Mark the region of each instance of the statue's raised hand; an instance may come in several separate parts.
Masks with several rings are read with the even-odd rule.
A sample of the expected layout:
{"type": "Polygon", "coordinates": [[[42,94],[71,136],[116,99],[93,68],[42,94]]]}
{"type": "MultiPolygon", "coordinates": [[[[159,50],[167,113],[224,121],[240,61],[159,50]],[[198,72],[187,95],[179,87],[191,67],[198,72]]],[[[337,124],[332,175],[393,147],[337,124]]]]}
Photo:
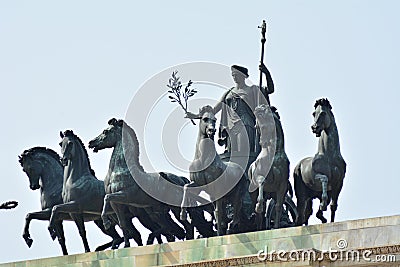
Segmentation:
{"type": "Polygon", "coordinates": [[[263,73],[268,73],[269,72],[268,68],[264,65],[265,64],[261,62],[259,66],[259,70],[263,73]]]}

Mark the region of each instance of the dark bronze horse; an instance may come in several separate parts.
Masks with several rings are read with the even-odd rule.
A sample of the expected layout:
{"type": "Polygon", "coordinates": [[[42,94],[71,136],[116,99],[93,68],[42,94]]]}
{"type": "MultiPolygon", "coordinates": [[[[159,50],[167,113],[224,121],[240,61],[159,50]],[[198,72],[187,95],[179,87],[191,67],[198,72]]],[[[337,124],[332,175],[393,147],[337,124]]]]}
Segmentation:
{"type": "MultiPolygon", "coordinates": [[[[113,152],[110,161],[108,174],[105,179],[105,184],[107,193],[104,199],[104,203],[102,217],[106,227],[109,223],[108,212],[114,210],[118,217],[118,219],[121,223],[126,220],[124,212],[120,211],[126,207],[132,206],[138,208],[145,208],[152,220],[158,223],[159,229],[151,234],[147,243],[151,243],[154,236],[160,234],[175,236],[181,239],[185,238],[185,232],[170,217],[168,213],[170,209],[179,220],[179,208],[169,206],[152,197],[141,188],[137,181],[143,181],[149,184],[156,191],[170,194],[174,192],[166,192],[162,185],[162,180],[167,180],[172,183],[177,184],[184,183],[180,177],[166,173],[146,173],[139,161],[139,144],[136,134],[133,129],[122,120],[111,119],[108,123],[110,125],[97,137],[89,142],[89,147],[94,149],[95,152],[105,148],[113,148],[113,152]]],[[[194,232],[193,225],[186,221],[180,221],[186,231],[186,238],[191,240],[194,236],[194,232]]],[[[125,248],[130,246],[129,239],[125,239],[125,248]]],[[[127,231],[122,223],[121,228],[125,236],[127,231]]]]}
{"type": "MultiPolygon", "coordinates": [[[[90,220],[94,220],[99,228],[105,233],[113,237],[113,242],[112,247],[117,248],[121,241],[114,227],[105,229],[101,220],[101,214],[103,201],[105,194],[103,181],[99,180],[94,176],[94,172],[91,168],[87,152],[81,140],[72,131],[68,130],[61,134],[62,140],[60,144],[62,152],[62,156],[61,161],[64,166],[63,187],[62,192],[63,204],[58,204],[53,207],[49,225],[49,230],[59,235],[55,226],[62,217],[68,214],[76,224],[84,245],[85,251],[89,252],[90,250],[86,236],[86,232],[84,222],[90,220]]],[[[139,231],[131,224],[130,227],[130,235],[134,238],[138,245],[142,245],[139,231]]]]}
{"type": "Polygon", "coordinates": [[[283,131],[279,116],[275,108],[274,112],[265,104],[255,108],[256,125],[260,132],[260,141],[261,151],[256,159],[249,168],[248,172],[249,180],[259,188],[252,193],[253,200],[256,204],[255,210],[257,214],[257,229],[261,231],[264,227],[261,219],[262,215],[266,210],[264,203],[264,197],[274,199],[276,203],[275,207],[274,228],[279,228],[282,214],[282,210],[289,183],[289,160],[285,152],[284,145],[284,138],[283,131]],[[273,135],[272,131],[276,131],[276,140],[275,153],[273,154],[272,146],[274,145],[271,139],[273,135]],[[268,163],[272,162],[272,166],[268,163]]]}
{"type": "Polygon", "coordinates": [[[223,162],[216,151],[214,141],[216,118],[212,106],[206,106],[200,109],[199,114],[195,119],[199,119],[199,128],[196,146],[195,157],[189,167],[191,183],[184,186],[184,193],[181,206],[181,219],[186,219],[186,210],[192,200],[187,194],[188,189],[197,190],[196,187],[207,185],[212,183],[218,179],[222,182],[220,188],[214,188],[217,190],[210,194],[213,203],[218,235],[226,235],[228,228],[228,218],[226,208],[229,202],[233,207],[233,219],[229,227],[229,232],[232,233],[239,230],[242,213],[242,197],[247,189],[246,184],[247,177],[243,168],[239,165],[233,162],[223,162]],[[215,197],[219,192],[222,196],[215,197]]]}
{"type": "MultiPolygon", "coordinates": [[[[63,167],[61,163],[59,155],[54,151],[48,148],[42,147],[34,147],[23,152],[18,158],[23,170],[29,178],[30,189],[35,190],[40,189],[41,201],[41,211],[29,213],[26,216],[23,237],[27,245],[31,247],[33,241],[29,232],[29,227],[31,220],[50,220],[52,209],[54,206],[63,203],[62,195],[63,181],[63,167]]],[[[67,256],[67,249],[65,244],[65,240],[62,222],[64,220],[71,220],[70,214],[63,214],[55,224],[55,228],[59,234],[58,240],[61,246],[63,254],[67,256]]],[[[120,244],[122,241],[117,232],[113,231],[109,231],[105,232],[113,238],[119,238],[120,244]]],[[[102,229],[102,220],[99,218],[93,222],[102,229]]],[[[95,251],[104,249],[112,245],[108,243],[97,248],[95,251]]],[[[56,237],[53,232],[52,239],[56,237]]]]}
{"type": "Polygon", "coordinates": [[[340,152],[340,148],[338,131],[332,111],[332,107],[327,99],[318,99],[314,105],[315,111],[313,112],[314,122],[311,128],[314,134],[319,137],[318,150],[314,157],[309,157],[304,159],[295,167],[294,174],[294,183],[297,200],[297,205],[299,214],[296,223],[297,225],[308,224],[308,220],[312,212],[312,198],[320,198],[320,205],[316,216],[324,223],[328,221],[323,217],[323,211],[326,211],[328,205],[331,200],[331,222],[334,222],[335,214],[337,209],[338,197],[342,188],[346,170],[346,164],[340,152]]]}
{"type": "MultiPolygon", "coordinates": [[[[29,232],[29,227],[31,220],[35,219],[40,220],[49,220],[50,218],[52,209],[55,205],[63,203],[62,198],[63,174],[63,169],[58,154],[52,150],[44,147],[34,147],[23,152],[18,158],[23,170],[27,175],[29,179],[30,189],[35,190],[40,189],[41,199],[41,205],[42,211],[30,213],[26,215],[23,237],[29,248],[33,242],[29,232]]],[[[63,254],[68,255],[67,251],[62,223],[60,219],[55,225],[59,234],[58,240],[62,249],[63,254]]],[[[68,218],[70,216],[66,216],[64,219],[68,218]]],[[[51,236],[54,240],[54,235],[51,236]]]]}

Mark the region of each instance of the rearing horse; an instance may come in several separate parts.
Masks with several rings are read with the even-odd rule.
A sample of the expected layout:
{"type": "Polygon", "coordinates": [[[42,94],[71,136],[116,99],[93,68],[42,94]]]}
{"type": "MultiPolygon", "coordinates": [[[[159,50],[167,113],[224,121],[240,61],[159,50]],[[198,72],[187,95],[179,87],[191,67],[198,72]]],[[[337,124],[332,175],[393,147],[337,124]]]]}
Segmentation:
{"type": "Polygon", "coordinates": [[[186,236],[187,239],[193,239],[194,235],[194,229],[192,224],[186,221],[182,223],[187,233],[169,217],[169,209],[179,218],[179,207],[173,207],[163,203],[142,189],[137,181],[145,182],[152,187],[154,193],[164,192],[167,194],[175,193],[165,191],[165,182],[177,183],[177,177],[167,173],[146,173],[139,160],[139,144],[136,133],[127,123],[122,120],[111,119],[108,123],[108,127],[97,137],[89,142],[89,147],[94,149],[95,152],[104,148],[113,148],[113,153],[110,160],[109,169],[108,173],[105,179],[106,194],[104,198],[104,204],[102,214],[103,222],[107,228],[109,221],[108,212],[114,210],[117,216],[125,239],[125,248],[130,246],[127,229],[124,223],[125,219],[125,213],[122,209],[132,206],[138,208],[144,208],[152,220],[158,224],[160,228],[150,236],[155,236],[159,234],[167,234],[182,239],[186,236]]]}
{"type": "Polygon", "coordinates": [[[309,157],[304,159],[295,167],[294,174],[294,186],[297,199],[298,215],[296,222],[297,225],[308,224],[308,220],[312,212],[312,199],[318,197],[321,201],[320,206],[316,216],[324,223],[328,221],[323,217],[323,211],[326,211],[328,205],[331,200],[331,222],[334,222],[335,214],[337,209],[338,197],[342,188],[346,170],[346,164],[340,152],[339,136],[331,106],[328,99],[318,99],[314,105],[315,111],[313,112],[314,122],[311,128],[313,132],[319,138],[318,147],[318,151],[314,157],[309,157]]]}
{"type": "MultiPolygon", "coordinates": [[[[51,149],[43,147],[34,147],[24,151],[19,157],[19,162],[23,170],[29,178],[30,190],[40,190],[41,211],[33,212],[27,214],[25,220],[25,225],[23,233],[23,237],[28,247],[31,247],[33,240],[30,235],[29,230],[30,223],[33,219],[40,220],[50,220],[53,206],[63,203],[62,195],[63,183],[63,167],[60,160],[60,156],[56,152],[51,149]]],[[[56,227],[56,231],[59,235],[58,240],[61,246],[63,254],[67,255],[67,249],[65,245],[65,238],[62,224],[63,220],[71,220],[69,214],[63,214],[54,226],[56,227]]],[[[114,228],[104,232],[104,233],[115,239],[119,238],[119,243],[123,242],[114,228]]],[[[101,218],[99,217],[93,221],[102,230],[104,230],[101,218]]],[[[104,249],[112,245],[113,242],[97,247],[96,251],[104,249]]],[[[56,236],[55,233],[51,231],[53,240],[56,236]]]]}
{"type": "Polygon", "coordinates": [[[289,178],[289,160],[285,152],[284,145],[284,138],[283,131],[279,116],[274,107],[270,108],[264,104],[257,107],[254,112],[256,117],[256,125],[260,131],[260,141],[261,151],[255,161],[249,166],[248,174],[250,181],[258,187],[258,191],[252,193],[253,202],[256,202],[255,210],[257,214],[257,226],[258,230],[262,230],[262,213],[265,212],[264,201],[264,193],[267,198],[274,198],[276,202],[274,225],[276,229],[280,227],[280,221],[282,213],[282,209],[286,194],[288,190],[289,178]],[[276,146],[274,156],[271,147],[273,144],[271,139],[274,135],[272,131],[276,131],[276,146]],[[268,165],[271,161],[273,166],[268,165]]]}
{"type": "MultiPolygon", "coordinates": [[[[67,214],[73,219],[77,226],[80,235],[84,244],[85,252],[90,251],[86,235],[85,225],[84,224],[85,220],[98,220],[101,213],[103,205],[103,200],[105,195],[104,182],[96,178],[90,164],[87,152],[82,141],[70,130],[60,133],[62,140],[60,143],[62,154],[61,162],[64,166],[63,186],[62,193],[63,204],[56,205],[53,207],[49,225],[49,231],[54,231],[56,223],[60,220],[60,216],[67,214]]],[[[141,240],[139,231],[131,224],[131,234],[139,245],[141,245],[141,240]]],[[[120,243],[118,234],[114,228],[105,229],[102,223],[97,223],[103,232],[115,231],[116,235],[114,235],[114,241],[120,243]]],[[[115,243],[112,248],[116,248],[115,243]]]]}
{"type": "MultiPolygon", "coordinates": [[[[188,187],[195,191],[202,191],[194,188],[197,187],[207,185],[222,178],[223,184],[222,188],[216,188],[214,193],[222,193],[222,196],[216,197],[211,194],[211,199],[214,203],[214,210],[217,227],[217,231],[218,235],[225,235],[228,227],[227,223],[226,204],[231,203],[234,209],[233,218],[230,228],[230,233],[234,228],[239,226],[242,209],[242,197],[246,189],[246,182],[247,178],[244,169],[236,163],[232,162],[223,162],[217,153],[214,142],[214,137],[216,130],[215,126],[216,120],[213,108],[210,106],[205,106],[200,109],[199,115],[195,118],[200,120],[199,125],[199,129],[195,153],[195,157],[189,167],[191,183],[184,186],[184,193],[181,205],[181,219],[186,219],[186,209],[193,199],[189,199],[187,195],[188,187]]],[[[220,185],[215,187],[221,187],[221,183],[220,185]]]]}

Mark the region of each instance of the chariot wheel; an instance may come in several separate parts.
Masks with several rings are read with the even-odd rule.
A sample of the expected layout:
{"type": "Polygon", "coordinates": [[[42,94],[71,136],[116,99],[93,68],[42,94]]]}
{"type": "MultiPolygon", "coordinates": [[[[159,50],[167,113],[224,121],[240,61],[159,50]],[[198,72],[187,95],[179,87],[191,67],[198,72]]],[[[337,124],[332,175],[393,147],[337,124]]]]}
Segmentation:
{"type": "MultiPolygon", "coordinates": [[[[282,216],[281,217],[280,228],[284,228],[291,227],[295,226],[295,222],[298,214],[297,208],[291,197],[289,195],[285,195],[285,200],[283,204],[282,216]]],[[[274,224],[275,211],[276,201],[272,198],[267,208],[266,214],[266,218],[265,222],[267,231],[268,230],[270,230],[274,224]]]]}

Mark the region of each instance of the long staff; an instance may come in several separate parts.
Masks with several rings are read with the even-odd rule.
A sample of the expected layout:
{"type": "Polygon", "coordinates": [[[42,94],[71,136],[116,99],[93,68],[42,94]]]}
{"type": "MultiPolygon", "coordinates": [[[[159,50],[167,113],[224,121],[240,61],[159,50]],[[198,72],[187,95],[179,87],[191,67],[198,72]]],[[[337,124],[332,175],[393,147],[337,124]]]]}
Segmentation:
{"type": "MultiPolygon", "coordinates": [[[[266,24],[265,20],[263,20],[262,25],[257,27],[261,29],[261,58],[260,63],[263,64],[264,58],[265,45],[266,39],[265,34],[266,36],[266,24]]],[[[262,91],[262,80],[263,74],[261,70],[260,69],[259,86],[261,93],[262,91]]],[[[267,101],[268,105],[270,105],[269,95],[265,93],[265,95],[263,92],[263,94],[267,101]]],[[[261,95],[259,95],[259,98],[258,101],[260,105],[260,99],[261,95]]]]}

